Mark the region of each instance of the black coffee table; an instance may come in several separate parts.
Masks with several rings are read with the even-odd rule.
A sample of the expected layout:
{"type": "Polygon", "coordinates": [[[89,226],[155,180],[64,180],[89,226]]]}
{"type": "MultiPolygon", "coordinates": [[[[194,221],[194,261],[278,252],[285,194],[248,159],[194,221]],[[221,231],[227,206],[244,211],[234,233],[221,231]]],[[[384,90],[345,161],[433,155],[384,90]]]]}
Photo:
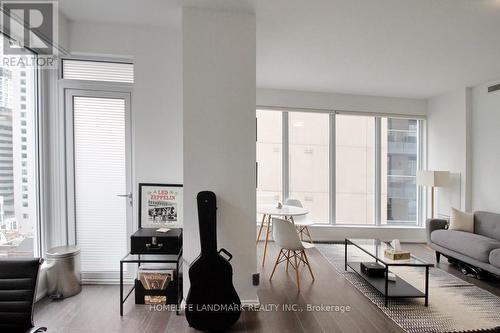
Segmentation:
{"type": "Polygon", "coordinates": [[[388,306],[388,298],[425,298],[425,306],[428,306],[429,284],[429,268],[435,265],[426,262],[412,255],[410,259],[404,260],[392,260],[384,256],[385,249],[391,249],[390,245],[377,239],[345,239],[345,270],[350,268],[359,275],[383,295],[385,299],[385,306],[388,306]],[[425,268],[425,292],[420,291],[409,283],[398,276],[394,282],[388,280],[388,273],[391,266],[407,266],[419,268],[425,268]],[[376,262],[385,266],[385,277],[372,277],[367,275],[361,271],[361,262],[353,262],[348,260],[348,246],[354,246],[370,256],[376,262]]]}

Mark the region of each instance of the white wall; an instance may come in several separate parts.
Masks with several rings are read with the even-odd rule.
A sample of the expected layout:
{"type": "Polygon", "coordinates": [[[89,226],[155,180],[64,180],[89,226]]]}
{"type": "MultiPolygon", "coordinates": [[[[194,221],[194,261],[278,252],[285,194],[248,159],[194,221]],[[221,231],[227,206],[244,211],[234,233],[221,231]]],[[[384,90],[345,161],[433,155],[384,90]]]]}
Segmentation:
{"type": "Polygon", "coordinates": [[[132,101],[132,123],[134,159],[134,193],[137,192],[137,182],[183,183],[182,170],[182,75],[181,14],[179,9],[178,21],[163,27],[109,25],[91,22],[87,23],[77,22],[70,22],[69,47],[72,54],[109,55],[131,58],[135,66],[135,80],[132,101]]]}
{"type": "Polygon", "coordinates": [[[469,133],[470,125],[467,120],[470,118],[470,108],[468,108],[468,103],[469,93],[467,88],[462,88],[430,99],[428,106],[427,124],[428,138],[428,170],[441,170],[450,171],[451,175],[450,180],[450,184],[445,188],[437,189],[438,193],[437,197],[436,214],[450,215],[450,207],[454,207],[459,209],[470,210],[470,194],[467,190],[468,183],[471,183],[470,169],[470,165],[467,154],[470,137],[469,133]]]}
{"type": "Polygon", "coordinates": [[[427,101],[423,99],[400,98],[359,95],[313,92],[272,89],[263,89],[257,89],[257,105],[269,107],[283,107],[306,108],[343,111],[396,114],[405,115],[425,115],[427,112],[427,101]]]}
{"type": "MultiPolygon", "coordinates": [[[[183,88],[184,138],[184,257],[189,262],[193,261],[200,252],[196,196],[199,191],[210,190],[216,193],[218,202],[218,248],[223,247],[233,254],[233,281],[242,301],[253,301],[257,300],[256,289],[251,283],[251,274],[256,271],[255,221],[256,217],[255,150],[255,125],[256,45],[255,16],[251,14],[185,8],[183,12],[183,88]]],[[[188,279],[185,279],[185,293],[188,288],[188,279]]]]}
{"type": "Polygon", "coordinates": [[[487,87],[500,82],[500,80],[486,84],[482,84],[477,86],[472,89],[472,106],[473,110],[472,117],[472,175],[473,179],[472,188],[472,206],[474,210],[483,210],[500,213],[500,176],[499,172],[500,168],[500,91],[489,93],[487,91],[487,87]]]}
{"type": "Polygon", "coordinates": [[[458,207],[456,196],[460,195],[461,208],[470,211],[483,210],[500,213],[500,177],[498,171],[500,164],[500,150],[498,146],[500,139],[500,92],[487,93],[487,87],[499,82],[495,81],[468,88],[463,88],[429,100],[428,127],[428,153],[429,169],[449,170],[456,174],[461,173],[461,182],[458,188],[455,183],[439,194],[439,212],[448,212],[450,206],[458,207]]]}

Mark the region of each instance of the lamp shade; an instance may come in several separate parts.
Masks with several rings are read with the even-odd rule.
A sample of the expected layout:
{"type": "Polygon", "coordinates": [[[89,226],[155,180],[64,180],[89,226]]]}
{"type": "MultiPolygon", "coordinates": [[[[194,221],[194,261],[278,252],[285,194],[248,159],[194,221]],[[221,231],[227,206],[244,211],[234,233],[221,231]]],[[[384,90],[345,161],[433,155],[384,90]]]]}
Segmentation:
{"type": "Polygon", "coordinates": [[[421,170],[417,172],[417,185],[436,187],[442,187],[447,186],[449,181],[450,175],[450,171],[433,171],[421,170]]]}

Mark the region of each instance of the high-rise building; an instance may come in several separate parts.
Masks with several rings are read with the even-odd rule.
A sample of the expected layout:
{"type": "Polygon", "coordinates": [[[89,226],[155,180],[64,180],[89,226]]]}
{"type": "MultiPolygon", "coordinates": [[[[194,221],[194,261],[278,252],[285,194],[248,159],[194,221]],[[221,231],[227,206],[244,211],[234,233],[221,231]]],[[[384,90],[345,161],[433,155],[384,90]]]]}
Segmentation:
{"type": "Polygon", "coordinates": [[[14,249],[22,242],[28,238],[32,238],[34,231],[34,224],[32,220],[36,215],[35,179],[34,148],[34,134],[35,115],[33,111],[35,107],[35,102],[33,94],[35,78],[33,69],[24,67],[22,63],[12,67],[0,67],[0,230],[4,233],[2,239],[14,249]]]}
{"type": "Polygon", "coordinates": [[[417,146],[418,130],[418,121],[414,119],[407,119],[389,118],[387,121],[387,224],[414,224],[417,219],[417,197],[416,174],[418,167],[418,150],[417,146]]]}
{"type": "Polygon", "coordinates": [[[9,69],[0,66],[0,200],[2,208],[0,212],[0,229],[11,229],[15,227],[14,192],[13,150],[13,138],[12,109],[11,95],[12,73],[9,69]]]}

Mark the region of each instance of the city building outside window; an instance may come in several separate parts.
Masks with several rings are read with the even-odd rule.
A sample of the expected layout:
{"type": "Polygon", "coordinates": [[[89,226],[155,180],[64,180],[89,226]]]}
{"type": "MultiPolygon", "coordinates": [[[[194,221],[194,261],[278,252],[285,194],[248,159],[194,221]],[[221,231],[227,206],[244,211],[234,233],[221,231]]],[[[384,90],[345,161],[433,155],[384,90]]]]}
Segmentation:
{"type": "MultiPolygon", "coordinates": [[[[5,66],[3,60],[0,64],[0,257],[23,256],[33,256],[37,253],[38,239],[37,229],[38,231],[37,206],[38,202],[37,187],[37,115],[36,102],[37,90],[36,69],[18,66],[5,66]]],[[[20,57],[37,57],[31,52],[25,49],[25,54],[20,57]]],[[[3,48],[0,48],[0,58],[3,58],[3,48]]],[[[5,37],[0,36],[4,42],[8,42],[5,37]]]]}

